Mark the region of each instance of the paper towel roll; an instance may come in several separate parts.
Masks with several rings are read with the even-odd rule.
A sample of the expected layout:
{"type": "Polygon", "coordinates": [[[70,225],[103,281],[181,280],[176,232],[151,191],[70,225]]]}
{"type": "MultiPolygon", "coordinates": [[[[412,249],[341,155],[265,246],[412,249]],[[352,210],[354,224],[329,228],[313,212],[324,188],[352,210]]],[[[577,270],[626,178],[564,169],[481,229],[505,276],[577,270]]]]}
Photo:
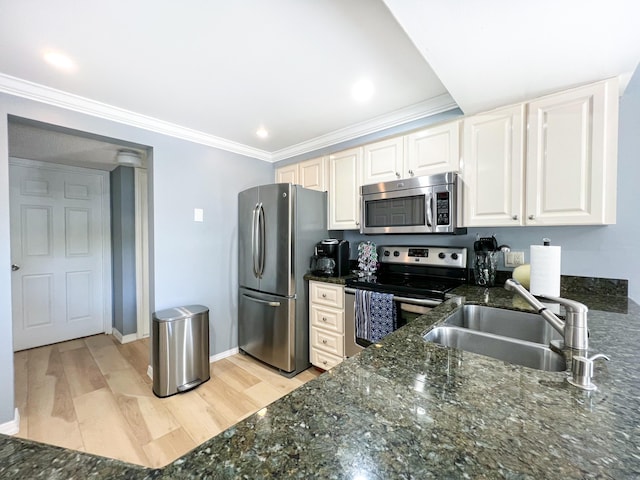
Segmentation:
{"type": "Polygon", "coordinates": [[[534,295],[560,296],[561,256],[561,246],[535,245],[530,245],[530,263],[531,267],[530,280],[530,292],[534,295]]]}

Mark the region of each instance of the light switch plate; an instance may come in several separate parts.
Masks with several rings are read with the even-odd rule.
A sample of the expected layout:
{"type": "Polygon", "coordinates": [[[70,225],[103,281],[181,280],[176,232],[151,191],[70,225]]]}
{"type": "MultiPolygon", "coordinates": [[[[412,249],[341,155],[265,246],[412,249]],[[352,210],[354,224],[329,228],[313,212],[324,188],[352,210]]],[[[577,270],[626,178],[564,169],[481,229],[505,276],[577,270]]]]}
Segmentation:
{"type": "Polygon", "coordinates": [[[194,208],[194,221],[197,222],[203,222],[203,209],[199,208],[194,208]]]}
{"type": "Polygon", "coordinates": [[[512,251],[505,253],[505,267],[516,267],[524,264],[524,251],[512,251]]]}

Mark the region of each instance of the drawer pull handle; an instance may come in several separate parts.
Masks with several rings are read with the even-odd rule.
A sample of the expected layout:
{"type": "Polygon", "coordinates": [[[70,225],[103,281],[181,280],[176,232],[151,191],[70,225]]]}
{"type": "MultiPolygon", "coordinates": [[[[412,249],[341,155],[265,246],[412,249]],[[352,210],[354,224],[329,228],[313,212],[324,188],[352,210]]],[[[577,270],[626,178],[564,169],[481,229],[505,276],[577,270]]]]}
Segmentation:
{"type": "Polygon", "coordinates": [[[327,340],[325,339],[323,339],[322,342],[323,344],[327,344],[327,340]]]}
{"type": "Polygon", "coordinates": [[[323,293],[322,296],[322,298],[326,298],[327,297],[326,293],[323,293]]]}
{"type": "Polygon", "coordinates": [[[328,362],[326,360],[322,362],[324,365],[327,365],[328,362]]]}
{"type": "Polygon", "coordinates": [[[326,317],[322,317],[322,320],[325,322],[327,322],[327,318],[326,317]]]}

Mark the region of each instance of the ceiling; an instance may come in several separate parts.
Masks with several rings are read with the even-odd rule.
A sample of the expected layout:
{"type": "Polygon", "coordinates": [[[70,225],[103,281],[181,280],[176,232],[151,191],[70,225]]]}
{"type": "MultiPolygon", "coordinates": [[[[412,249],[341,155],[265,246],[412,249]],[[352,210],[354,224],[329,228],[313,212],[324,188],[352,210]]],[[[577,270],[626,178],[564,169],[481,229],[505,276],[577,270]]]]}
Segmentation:
{"type": "Polygon", "coordinates": [[[232,1],[194,0],[179,4],[152,0],[96,2],[24,0],[0,0],[0,91],[58,105],[267,160],[276,161],[457,107],[468,114],[612,76],[620,76],[623,88],[640,60],[640,29],[636,28],[640,5],[636,0],[537,0],[454,0],[446,1],[406,0],[244,0],[232,1]],[[375,88],[370,101],[355,101],[350,94],[354,82],[369,77],[375,88]],[[67,54],[73,62],[67,69],[56,69],[42,59],[47,50],[67,54]],[[255,136],[259,126],[268,129],[268,138],[255,136]]]}

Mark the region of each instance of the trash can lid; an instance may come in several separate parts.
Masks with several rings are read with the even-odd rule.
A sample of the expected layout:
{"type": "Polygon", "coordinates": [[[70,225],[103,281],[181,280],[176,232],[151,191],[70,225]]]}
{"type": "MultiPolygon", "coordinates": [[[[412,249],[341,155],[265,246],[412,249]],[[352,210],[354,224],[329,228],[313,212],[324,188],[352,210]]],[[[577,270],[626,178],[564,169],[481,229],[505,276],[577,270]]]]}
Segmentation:
{"type": "Polygon", "coordinates": [[[207,307],[202,305],[189,305],[179,307],[171,308],[155,312],[153,315],[153,320],[162,322],[173,321],[191,317],[200,314],[210,311],[207,307]]]}

